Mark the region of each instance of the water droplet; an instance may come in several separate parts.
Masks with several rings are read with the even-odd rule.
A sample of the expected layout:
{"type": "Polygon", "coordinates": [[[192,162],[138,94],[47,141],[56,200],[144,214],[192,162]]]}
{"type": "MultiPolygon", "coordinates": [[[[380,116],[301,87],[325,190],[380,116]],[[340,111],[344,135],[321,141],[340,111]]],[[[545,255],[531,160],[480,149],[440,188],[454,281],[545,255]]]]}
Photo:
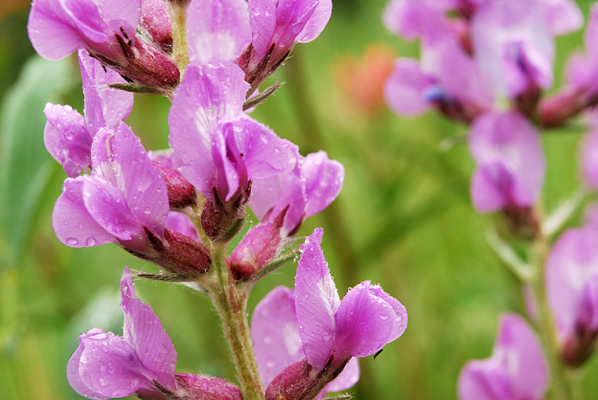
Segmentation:
{"type": "Polygon", "coordinates": [[[66,239],[66,244],[72,246],[76,245],[78,244],[78,240],[75,238],[70,237],[66,239]]]}
{"type": "Polygon", "coordinates": [[[86,246],[92,247],[90,246],[95,246],[96,244],[97,243],[95,238],[91,237],[88,237],[86,241],[86,246]]]}
{"type": "Polygon", "coordinates": [[[389,317],[386,315],[380,315],[379,318],[384,321],[388,320],[389,317]]]}
{"type": "Polygon", "coordinates": [[[148,207],[147,206],[144,210],[145,215],[146,214],[150,214],[151,213],[151,209],[148,207]]]}
{"type": "Polygon", "coordinates": [[[107,371],[106,370],[106,366],[105,365],[101,365],[100,367],[100,371],[103,372],[107,371]]]}
{"type": "Polygon", "coordinates": [[[100,386],[104,387],[106,386],[106,382],[103,378],[99,378],[98,383],[99,381],[100,386]]]}

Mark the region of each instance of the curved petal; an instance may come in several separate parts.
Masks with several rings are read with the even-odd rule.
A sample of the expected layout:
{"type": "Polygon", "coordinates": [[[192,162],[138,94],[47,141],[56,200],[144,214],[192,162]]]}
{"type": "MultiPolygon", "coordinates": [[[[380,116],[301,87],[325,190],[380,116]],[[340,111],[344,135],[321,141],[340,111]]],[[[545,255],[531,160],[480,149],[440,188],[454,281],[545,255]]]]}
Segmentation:
{"type": "Polygon", "coordinates": [[[61,242],[72,247],[87,247],[116,242],[116,238],[99,225],[91,215],[84,204],[83,195],[84,183],[87,178],[82,177],[74,179],[66,179],[63,186],[63,192],[56,202],[54,207],[52,219],[53,225],[56,235],[61,242]]]}
{"type": "Polygon", "coordinates": [[[106,398],[123,397],[133,393],[141,388],[153,388],[152,382],[146,377],[147,371],[145,371],[133,347],[126,341],[110,332],[107,333],[96,328],[79,337],[80,343],[84,348],[80,358],[79,373],[82,382],[89,390],[100,394],[106,398]]]}
{"type": "Polygon", "coordinates": [[[238,114],[242,112],[242,105],[249,86],[244,80],[244,73],[239,67],[231,63],[224,63],[216,65],[207,64],[200,67],[189,66],[186,70],[183,80],[175,92],[173,103],[169,114],[170,136],[170,144],[177,154],[185,164],[181,172],[185,178],[197,188],[208,200],[212,201],[212,180],[215,174],[215,168],[212,153],[212,137],[217,129],[219,118],[238,114]]]}
{"type": "Polygon", "coordinates": [[[317,370],[321,370],[325,365],[331,353],[335,339],[336,325],[334,316],[339,307],[340,300],[333,280],[321,249],[321,242],[324,231],[318,227],[311,236],[307,237],[305,242],[300,248],[302,254],[297,269],[295,280],[295,303],[299,328],[304,350],[308,363],[317,370]]]}
{"type": "Polygon", "coordinates": [[[65,172],[69,177],[76,177],[86,168],[91,167],[91,148],[92,138],[86,126],[84,117],[74,110],[69,106],[54,105],[49,102],[44,109],[47,120],[44,130],[44,143],[49,153],[62,165],[65,172]]]}
{"type": "Polygon", "coordinates": [[[324,29],[330,19],[332,11],[332,0],[320,0],[316,8],[304,27],[300,34],[296,37],[295,41],[299,43],[304,43],[309,42],[317,38],[324,29]]]}
{"type": "Polygon", "coordinates": [[[568,0],[543,0],[544,5],[543,7],[550,31],[555,36],[567,34],[579,30],[583,25],[583,16],[581,11],[574,1],[568,0]]]}
{"type": "Polygon", "coordinates": [[[150,159],[139,140],[125,123],[120,122],[116,131],[109,129],[103,129],[99,131],[94,139],[92,151],[95,157],[92,163],[94,175],[103,177],[121,192],[131,213],[139,221],[138,225],[146,227],[158,237],[163,237],[164,226],[169,209],[167,190],[164,181],[160,175],[154,168],[150,159]]]}
{"type": "Polygon", "coordinates": [[[31,9],[28,22],[28,34],[33,46],[38,54],[44,58],[51,60],[55,60],[65,57],[80,48],[85,47],[85,43],[76,28],[69,22],[69,18],[62,6],[60,0],[34,0],[31,9]]]}
{"type": "Polygon", "coordinates": [[[267,387],[273,379],[289,365],[304,357],[295,308],[294,290],[281,286],[275,288],[261,300],[254,310],[251,323],[251,332],[257,364],[263,386],[267,387]]]}
{"type": "Polygon", "coordinates": [[[190,48],[190,54],[191,62],[197,65],[205,64],[209,62],[230,61],[239,56],[251,41],[251,35],[247,3],[243,0],[193,0],[188,7],[188,19],[195,22],[187,26],[190,48]]]}
{"type": "Polygon", "coordinates": [[[305,191],[307,202],[305,209],[305,217],[307,218],[320,212],[330,205],[339,194],[343,184],[344,176],[344,168],[342,164],[337,161],[329,160],[327,154],[323,151],[316,153],[309,154],[301,161],[301,174],[305,184],[305,191]]]}
{"type": "Polygon", "coordinates": [[[501,400],[514,398],[504,373],[493,359],[470,361],[465,365],[460,374],[458,380],[458,396],[460,400],[501,400]]]}
{"type": "Polygon", "coordinates": [[[171,340],[150,306],[144,303],[136,297],[133,286],[129,269],[125,268],[121,283],[121,293],[122,299],[121,304],[125,317],[123,331],[124,340],[133,348],[142,365],[151,372],[151,376],[162,384],[171,388],[176,388],[175,373],[177,354],[171,340]]]}
{"type": "Polygon", "coordinates": [[[177,212],[172,211],[168,213],[168,214],[165,226],[183,234],[197,241],[200,241],[196,228],[188,217],[184,214],[177,212]]]}
{"type": "Polygon", "coordinates": [[[269,0],[248,0],[249,21],[252,32],[252,43],[255,55],[259,61],[267,52],[276,28],[277,13],[276,8],[276,2],[269,0]]]}
{"type": "MultiPolygon", "coordinates": [[[[495,160],[495,161],[483,164],[475,171],[472,179],[470,192],[473,205],[478,212],[485,213],[500,210],[513,203],[513,189],[515,177],[513,176],[512,171],[504,161],[509,160],[495,160]]],[[[528,206],[532,204],[522,204],[528,206]]]]}
{"type": "Polygon", "coordinates": [[[406,326],[406,313],[403,306],[400,315],[396,312],[393,306],[386,301],[387,295],[381,298],[377,295],[379,287],[372,286],[370,282],[362,282],[348,292],[341,302],[335,317],[337,326],[336,331],[335,356],[339,356],[343,359],[348,356],[363,357],[374,354],[402,334],[406,326]]]}
{"type": "Polygon", "coordinates": [[[69,360],[67,367],[67,379],[71,387],[79,394],[85,397],[92,399],[105,399],[110,398],[88,388],[83,382],[79,373],[80,367],[80,360],[82,353],[83,355],[84,347],[81,343],[69,360]]]}

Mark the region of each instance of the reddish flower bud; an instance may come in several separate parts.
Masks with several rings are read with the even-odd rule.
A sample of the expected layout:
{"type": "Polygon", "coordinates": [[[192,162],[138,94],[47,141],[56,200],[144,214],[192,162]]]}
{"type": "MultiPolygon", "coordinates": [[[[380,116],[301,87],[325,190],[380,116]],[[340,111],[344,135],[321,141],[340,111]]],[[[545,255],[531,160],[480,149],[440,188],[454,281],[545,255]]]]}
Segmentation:
{"type": "Polygon", "coordinates": [[[561,357],[564,363],[572,367],[578,367],[582,365],[587,361],[594,351],[596,338],[598,335],[598,331],[592,330],[585,326],[578,324],[574,333],[568,337],[563,345],[561,352],[561,357]]]}
{"type": "Polygon", "coordinates": [[[195,204],[197,200],[197,193],[193,185],[192,185],[175,169],[167,165],[154,161],[152,163],[154,167],[165,181],[167,187],[170,209],[181,209],[195,204]]]}
{"type": "Polygon", "coordinates": [[[163,51],[171,54],[173,45],[172,28],[167,4],[161,0],[142,0],[141,16],[139,26],[140,31],[146,35],[150,39],[163,51]]]}
{"type": "Polygon", "coordinates": [[[211,240],[219,242],[229,242],[235,235],[239,233],[243,226],[246,206],[245,204],[250,192],[250,188],[247,189],[244,196],[240,196],[232,203],[222,204],[215,187],[213,193],[214,202],[207,201],[201,215],[201,222],[203,230],[211,240]]]}

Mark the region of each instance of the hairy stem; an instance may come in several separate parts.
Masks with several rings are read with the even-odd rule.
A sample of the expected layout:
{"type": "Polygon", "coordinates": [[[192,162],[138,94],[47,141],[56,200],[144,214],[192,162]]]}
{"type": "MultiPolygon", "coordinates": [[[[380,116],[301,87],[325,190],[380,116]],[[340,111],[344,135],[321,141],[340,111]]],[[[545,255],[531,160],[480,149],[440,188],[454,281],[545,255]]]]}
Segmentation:
{"type": "Polygon", "coordinates": [[[180,4],[175,2],[169,2],[169,10],[172,27],[173,47],[172,58],[179,68],[182,78],[185,68],[189,63],[189,53],[186,27],[187,17],[187,10],[188,2],[184,2],[180,4]]]}
{"type": "Polygon", "coordinates": [[[208,289],[213,302],[222,322],[224,333],[230,348],[244,400],[264,400],[265,396],[258,371],[253,350],[246,310],[247,306],[247,293],[237,286],[227,267],[226,260],[226,243],[213,242],[212,253],[212,263],[216,277],[216,281],[208,289]]]}

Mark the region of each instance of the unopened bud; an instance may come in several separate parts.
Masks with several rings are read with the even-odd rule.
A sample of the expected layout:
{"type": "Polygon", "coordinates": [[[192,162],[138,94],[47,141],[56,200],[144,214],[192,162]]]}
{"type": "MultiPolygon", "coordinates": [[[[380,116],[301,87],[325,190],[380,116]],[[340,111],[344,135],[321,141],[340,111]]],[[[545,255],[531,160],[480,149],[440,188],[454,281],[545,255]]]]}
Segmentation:
{"type": "Polygon", "coordinates": [[[308,364],[306,359],[301,360],[294,363],[285,368],[270,384],[266,390],[266,400],[290,400],[313,399],[333,380],[342,372],[349,359],[345,360],[339,364],[334,368],[330,368],[334,361],[332,356],[329,361],[321,371],[317,372],[308,364]]]}
{"type": "Polygon", "coordinates": [[[538,237],[540,233],[540,225],[538,217],[535,211],[532,207],[525,207],[514,205],[506,206],[502,211],[506,217],[508,227],[512,234],[524,240],[531,241],[538,237]]]}
{"type": "Polygon", "coordinates": [[[596,100],[588,100],[577,90],[569,88],[542,100],[539,106],[539,115],[540,125],[545,128],[553,128],[565,125],[568,120],[578,114],[586,108],[590,106],[596,100]]]}
{"type": "Polygon", "coordinates": [[[563,359],[564,363],[572,367],[578,367],[582,365],[587,361],[594,351],[596,339],[598,335],[598,331],[590,329],[588,327],[578,324],[574,332],[566,339],[561,352],[561,358],[563,359]]]}
{"type": "Polygon", "coordinates": [[[246,206],[245,203],[246,196],[240,196],[231,204],[222,204],[216,190],[213,189],[214,202],[207,201],[202,211],[201,218],[201,222],[203,230],[211,240],[218,242],[229,242],[235,235],[239,233],[243,226],[246,206]]]}
{"type": "Polygon", "coordinates": [[[228,261],[232,273],[237,280],[247,280],[265,265],[279,254],[282,241],[281,230],[286,212],[286,208],[277,218],[270,222],[264,223],[260,223],[249,231],[232,253],[228,261]]]}
{"type": "Polygon", "coordinates": [[[153,254],[145,258],[146,259],[164,268],[164,269],[178,277],[186,277],[190,280],[207,272],[211,265],[211,259],[207,250],[201,243],[183,234],[169,228],[165,228],[164,233],[164,241],[154,235],[147,229],[144,229],[153,247],[157,254],[153,254]]]}
{"type": "Polygon", "coordinates": [[[163,51],[167,53],[171,53],[173,48],[172,27],[167,4],[161,0],[143,0],[142,2],[141,17],[139,27],[140,31],[146,35],[150,39],[163,51]]]}
{"type": "Polygon", "coordinates": [[[154,161],[152,163],[154,167],[159,173],[165,182],[167,187],[169,203],[171,209],[181,209],[196,204],[197,200],[197,193],[194,186],[187,181],[181,174],[180,172],[171,167],[161,163],[154,161]]]}
{"type": "Polygon", "coordinates": [[[177,373],[175,376],[178,388],[176,391],[166,387],[154,380],[155,387],[170,400],[242,400],[242,395],[238,387],[220,378],[203,375],[197,375],[182,373],[177,373]]]}

